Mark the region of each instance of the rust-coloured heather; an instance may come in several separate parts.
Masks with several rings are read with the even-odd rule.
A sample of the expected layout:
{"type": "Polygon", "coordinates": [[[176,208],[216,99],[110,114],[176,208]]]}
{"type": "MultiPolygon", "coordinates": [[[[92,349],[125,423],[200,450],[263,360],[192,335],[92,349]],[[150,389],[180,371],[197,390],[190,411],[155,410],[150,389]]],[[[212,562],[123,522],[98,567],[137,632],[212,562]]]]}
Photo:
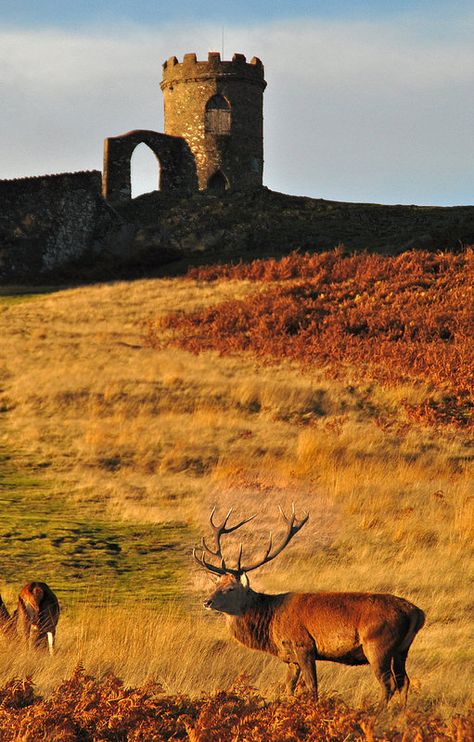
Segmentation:
{"type": "Polygon", "coordinates": [[[433,390],[419,407],[406,407],[410,416],[432,423],[447,423],[466,428],[472,421],[474,380],[474,250],[468,247],[460,254],[410,251],[393,258],[370,254],[343,255],[341,250],[312,255],[294,253],[280,260],[259,260],[247,265],[224,266],[196,269],[190,273],[191,279],[208,280],[244,279],[268,283],[268,288],[242,300],[232,300],[187,315],[171,316],[158,324],[149,323],[148,342],[153,346],[159,344],[159,331],[164,328],[172,331],[170,342],[193,352],[214,349],[222,353],[249,351],[261,358],[273,360],[291,359],[310,365],[324,366],[336,377],[348,365],[358,368],[361,377],[372,377],[391,384],[411,380],[427,382],[433,390]]]}
{"type": "Polygon", "coordinates": [[[316,704],[313,698],[303,695],[291,701],[267,701],[241,683],[233,689],[195,699],[182,696],[165,696],[158,685],[150,683],[139,688],[126,688],[120,680],[111,674],[98,679],[86,674],[82,668],[78,668],[71,678],[60,685],[48,700],[35,697],[31,681],[14,679],[0,689],[0,738],[2,742],[12,742],[20,740],[54,740],[58,742],[91,742],[101,740],[112,742],[162,742],[166,740],[191,740],[195,742],[286,742],[306,742],[320,740],[390,740],[394,742],[435,739],[439,742],[466,742],[474,737],[473,717],[468,715],[444,721],[430,714],[407,713],[404,732],[394,720],[388,721],[383,731],[372,709],[352,709],[336,699],[323,699],[316,704]]]}

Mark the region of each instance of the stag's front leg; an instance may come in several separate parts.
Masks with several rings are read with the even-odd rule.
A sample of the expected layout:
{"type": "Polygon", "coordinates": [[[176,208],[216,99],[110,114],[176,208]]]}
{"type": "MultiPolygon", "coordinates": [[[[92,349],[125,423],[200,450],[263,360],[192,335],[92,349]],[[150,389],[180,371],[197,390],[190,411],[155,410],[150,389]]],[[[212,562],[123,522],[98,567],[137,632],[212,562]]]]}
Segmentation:
{"type": "Polygon", "coordinates": [[[25,610],[21,605],[17,612],[16,626],[16,630],[18,638],[21,643],[25,649],[29,649],[30,641],[30,622],[25,610]]]}
{"type": "Polygon", "coordinates": [[[286,685],[287,691],[289,695],[294,695],[295,691],[301,672],[300,668],[298,664],[289,663],[287,668],[286,685]]]}
{"type": "Polygon", "coordinates": [[[315,654],[313,649],[305,647],[298,647],[296,653],[299,667],[300,667],[302,675],[308,691],[314,694],[317,701],[318,697],[318,689],[316,669],[315,654]]]}
{"type": "Polygon", "coordinates": [[[38,649],[40,645],[40,640],[41,640],[39,628],[36,625],[32,624],[29,629],[28,648],[33,651],[38,649]]]}

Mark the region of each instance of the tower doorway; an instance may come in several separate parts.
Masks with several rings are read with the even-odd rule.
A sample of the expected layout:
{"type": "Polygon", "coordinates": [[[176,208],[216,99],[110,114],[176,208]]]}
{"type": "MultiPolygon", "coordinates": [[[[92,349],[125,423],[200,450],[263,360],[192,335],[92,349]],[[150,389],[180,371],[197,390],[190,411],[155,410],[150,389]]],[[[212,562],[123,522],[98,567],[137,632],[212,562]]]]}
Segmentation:
{"type": "Polygon", "coordinates": [[[229,187],[229,183],[223,173],[219,169],[209,178],[207,182],[207,186],[208,190],[217,195],[224,194],[229,187]]]}

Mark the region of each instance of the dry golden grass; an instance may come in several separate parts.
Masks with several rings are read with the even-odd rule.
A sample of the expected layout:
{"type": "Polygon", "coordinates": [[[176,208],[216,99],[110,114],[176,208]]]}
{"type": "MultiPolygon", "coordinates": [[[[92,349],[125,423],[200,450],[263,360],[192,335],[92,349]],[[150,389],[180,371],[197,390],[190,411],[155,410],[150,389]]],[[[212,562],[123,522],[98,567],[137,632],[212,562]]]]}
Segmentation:
{"type": "MultiPolygon", "coordinates": [[[[247,283],[197,284],[182,280],[149,280],[67,290],[0,308],[1,359],[0,378],[4,406],[0,443],[7,447],[19,467],[32,464],[53,493],[74,504],[81,513],[111,522],[163,523],[184,521],[196,535],[206,528],[209,510],[216,502],[222,510],[234,504],[238,514],[259,511],[259,532],[248,526],[248,550],[262,544],[269,529],[278,529],[277,504],[311,510],[311,521],[282,556],[256,574],[252,586],[267,591],[330,589],[391,591],[414,601],[427,612],[427,625],[417,638],[409,658],[409,673],[414,677],[412,705],[447,715],[464,708],[469,700],[469,674],[474,666],[469,640],[472,624],[469,575],[473,540],[473,502],[469,443],[460,431],[443,432],[408,424],[398,404],[402,397],[423,400],[424,386],[389,389],[356,377],[330,381],[321,371],[303,372],[294,365],[258,367],[249,358],[223,357],[208,352],[198,357],[170,348],[158,352],[144,346],[142,322],[172,309],[186,311],[228,298],[244,298],[252,287],[247,283]]],[[[227,642],[223,618],[203,616],[200,605],[210,583],[189,561],[184,597],[174,608],[157,605],[154,613],[136,604],[131,590],[126,610],[113,605],[90,611],[69,608],[66,594],[59,596],[66,610],[59,627],[59,651],[56,659],[37,661],[7,650],[0,658],[0,675],[34,671],[39,688],[49,690],[81,660],[92,673],[110,669],[132,684],[154,675],[170,692],[196,692],[230,685],[243,671],[269,696],[277,694],[283,670],[277,661],[227,642]]],[[[320,663],[321,687],[357,705],[377,696],[370,670],[320,663]]],[[[18,586],[11,581],[0,590],[10,606],[18,586]]]]}
{"type": "MultiPolygon", "coordinates": [[[[250,651],[228,640],[223,619],[217,615],[201,614],[183,615],[182,606],[171,604],[154,612],[136,607],[129,610],[111,606],[91,611],[84,608],[72,615],[62,616],[58,636],[58,652],[52,659],[46,655],[33,655],[3,646],[0,658],[0,678],[33,676],[38,692],[47,695],[80,664],[97,677],[109,672],[117,673],[129,686],[141,685],[151,679],[159,683],[168,695],[186,693],[196,698],[206,692],[230,688],[240,676],[246,676],[251,684],[267,697],[273,699],[284,696],[285,667],[280,661],[268,655],[250,651]]],[[[450,634],[450,643],[462,642],[448,659],[439,647],[433,648],[421,634],[416,640],[407,666],[412,680],[410,708],[434,712],[439,716],[450,716],[454,710],[463,711],[469,701],[471,689],[466,653],[461,647],[466,626],[458,625],[450,634]]],[[[320,662],[318,672],[321,692],[325,697],[337,696],[354,706],[364,707],[373,706],[378,698],[378,687],[369,667],[353,668],[320,662]]],[[[434,635],[442,645],[443,637],[440,632],[434,635]]]]}

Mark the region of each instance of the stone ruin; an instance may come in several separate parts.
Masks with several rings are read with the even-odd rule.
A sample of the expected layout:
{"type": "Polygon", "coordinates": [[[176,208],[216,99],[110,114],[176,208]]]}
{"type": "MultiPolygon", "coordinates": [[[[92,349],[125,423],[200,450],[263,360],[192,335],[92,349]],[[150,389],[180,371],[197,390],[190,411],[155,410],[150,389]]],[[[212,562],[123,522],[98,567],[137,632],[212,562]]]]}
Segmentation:
{"type": "Polygon", "coordinates": [[[174,55],[164,63],[161,87],[163,92],[165,133],[138,130],[104,140],[104,157],[103,194],[111,203],[131,199],[130,160],[136,146],[143,142],[154,152],[161,166],[159,187],[161,191],[192,192],[198,190],[222,193],[228,190],[240,190],[262,186],[263,170],[263,92],[266,86],[262,62],[255,56],[248,64],[244,55],[236,53],[231,61],[221,61],[220,53],[210,52],[207,61],[198,61],[195,54],[185,54],[181,64],[174,55]]]}
{"type": "Polygon", "coordinates": [[[156,156],[159,175],[157,190],[182,195],[203,191],[219,194],[262,186],[263,164],[263,92],[266,86],[262,62],[255,57],[248,64],[243,54],[234,54],[232,61],[222,61],[219,53],[210,52],[207,61],[198,61],[195,54],[186,54],[181,64],[174,56],[164,63],[161,87],[164,97],[165,133],[139,129],[104,140],[104,169],[102,177],[97,171],[59,174],[0,181],[0,278],[6,279],[51,272],[72,261],[80,261],[85,252],[96,254],[104,243],[119,245],[130,239],[130,230],[112,207],[131,200],[130,159],[136,146],[144,142],[156,156]]]}

